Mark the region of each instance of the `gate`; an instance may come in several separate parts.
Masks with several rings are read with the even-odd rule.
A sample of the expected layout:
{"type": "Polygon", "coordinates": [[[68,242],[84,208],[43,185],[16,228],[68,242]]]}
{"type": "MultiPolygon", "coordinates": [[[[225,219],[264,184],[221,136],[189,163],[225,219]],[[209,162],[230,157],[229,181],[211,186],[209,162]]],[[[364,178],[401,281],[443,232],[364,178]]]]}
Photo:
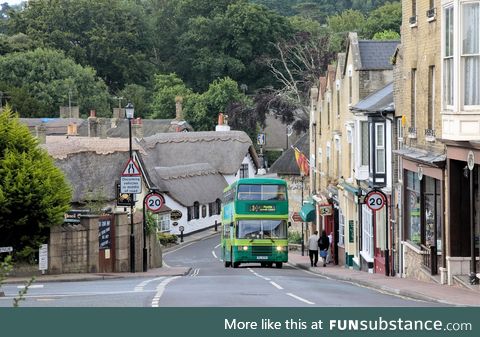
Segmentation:
{"type": "Polygon", "coordinates": [[[98,231],[99,253],[99,272],[115,272],[115,232],[114,215],[103,215],[98,218],[98,231]]]}

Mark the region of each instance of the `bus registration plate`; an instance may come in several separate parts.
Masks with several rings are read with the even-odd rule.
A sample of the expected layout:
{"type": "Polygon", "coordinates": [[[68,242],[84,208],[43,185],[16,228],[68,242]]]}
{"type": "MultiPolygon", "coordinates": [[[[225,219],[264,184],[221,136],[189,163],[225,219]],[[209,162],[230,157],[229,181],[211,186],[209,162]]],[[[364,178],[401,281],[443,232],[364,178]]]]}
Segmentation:
{"type": "Polygon", "coordinates": [[[257,256],[256,258],[259,260],[267,260],[268,258],[268,256],[257,256]]]}

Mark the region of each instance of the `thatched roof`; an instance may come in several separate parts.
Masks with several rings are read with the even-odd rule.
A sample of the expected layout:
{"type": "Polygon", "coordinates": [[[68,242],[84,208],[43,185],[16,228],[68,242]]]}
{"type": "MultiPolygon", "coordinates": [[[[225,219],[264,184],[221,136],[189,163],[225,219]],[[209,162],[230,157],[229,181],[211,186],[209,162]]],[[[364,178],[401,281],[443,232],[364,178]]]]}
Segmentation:
{"type": "MultiPolygon", "coordinates": [[[[81,153],[110,154],[118,152],[129,152],[129,139],[123,138],[112,138],[102,139],[97,137],[57,136],[46,136],[46,144],[42,144],[41,147],[46,149],[49,154],[55,159],[64,159],[71,154],[81,153]]],[[[137,142],[133,140],[132,145],[133,150],[144,152],[137,142]]]]}
{"type": "MultiPolygon", "coordinates": [[[[188,123],[184,122],[178,124],[175,120],[169,119],[145,119],[141,122],[142,124],[144,137],[148,137],[158,133],[180,132],[185,130],[189,131],[193,131],[193,128],[188,123]]],[[[118,137],[129,138],[128,120],[124,119],[119,119],[114,127],[110,127],[107,131],[107,137],[118,137]]]]}
{"type": "Polygon", "coordinates": [[[178,166],[202,163],[207,163],[221,174],[235,174],[239,169],[246,154],[249,152],[258,168],[258,159],[252,145],[252,142],[246,133],[242,131],[229,131],[219,132],[213,131],[211,132],[197,132],[179,133],[157,134],[153,136],[144,138],[140,142],[146,153],[143,157],[147,167],[167,167],[178,166]]]}
{"type": "Polygon", "coordinates": [[[155,174],[152,175],[152,181],[161,191],[168,191],[169,195],[180,203],[185,206],[192,206],[196,201],[202,204],[213,202],[217,199],[221,198],[223,191],[228,185],[224,177],[216,170],[207,163],[169,167],[154,167],[155,174]]]}
{"type": "MultiPolygon", "coordinates": [[[[269,173],[276,173],[280,175],[300,175],[300,171],[296,161],[294,148],[290,148],[281,155],[272,165],[269,170],[269,173]]],[[[305,134],[295,143],[294,147],[296,147],[309,159],[309,133],[305,134]]]]}

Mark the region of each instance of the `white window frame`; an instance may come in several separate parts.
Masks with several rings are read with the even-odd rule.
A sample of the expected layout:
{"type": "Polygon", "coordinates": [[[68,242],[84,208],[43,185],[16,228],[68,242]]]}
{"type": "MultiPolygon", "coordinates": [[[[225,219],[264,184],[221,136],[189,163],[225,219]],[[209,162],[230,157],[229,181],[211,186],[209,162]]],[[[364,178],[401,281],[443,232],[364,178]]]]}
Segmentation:
{"type": "MultiPolygon", "coordinates": [[[[404,132],[401,118],[400,117],[397,121],[397,149],[399,150],[403,149],[404,145],[404,132]]],[[[397,156],[398,164],[398,181],[401,182],[403,181],[403,165],[402,158],[401,156],[397,156]]]]}
{"type": "Polygon", "coordinates": [[[455,9],[452,3],[443,8],[442,19],[442,37],[441,41],[442,47],[442,98],[442,105],[443,109],[448,110],[453,110],[455,102],[456,96],[454,82],[455,84],[455,45],[456,41],[455,36],[455,9]],[[452,46],[451,51],[451,55],[446,55],[447,52],[446,47],[447,44],[445,39],[447,32],[447,21],[445,20],[447,11],[451,11],[451,22],[452,32],[450,46],[452,46]],[[450,77],[448,83],[451,88],[450,90],[446,90],[447,85],[446,74],[446,70],[445,63],[447,59],[451,60],[452,66],[452,72],[450,77]],[[451,100],[447,100],[447,91],[451,92],[451,100]]]}
{"type": "Polygon", "coordinates": [[[375,173],[382,173],[382,174],[386,173],[386,162],[385,141],[385,124],[381,123],[375,123],[375,173]],[[378,153],[383,152],[383,166],[384,164],[383,170],[379,170],[378,163],[379,163],[378,158],[380,157],[378,153]],[[378,137],[378,131],[380,126],[383,131],[383,136],[382,138],[378,137]]]}
{"type": "Polygon", "coordinates": [[[340,246],[344,246],[345,244],[345,218],[341,208],[339,208],[338,212],[339,218],[339,222],[338,239],[339,237],[338,244],[340,246]]]}
{"type": "Polygon", "coordinates": [[[373,220],[372,211],[366,205],[362,205],[362,252],[365,258],[373,260],[374,252],[374,246],[373,248],[374,243],[373,230],[373,220]]]}
{"type": "Polygon", "coordinates": [[[155,214],[155,222],[157,230],[157,232],[169,232],[171,229],[171,222],[170,213],[163,213],[161,214],[155,214]]]}
{"type": "MultiPolygon", "coordinates": [[[[462,106],[464,111],[473,110],[477,110],[480,108],[480,104],[470,105],[465,105],[465,79],[466,75],[465,68],[465,58],[475,56],[480,58],[480,47],[476,54],[463,54],[463,45],[459,42],[458,48],[460,55],[459,57],[461,66],[461,77],[460,81],[461,85],[461,93],[460,98],[462,106]]],[[[459,33],[461,37],[458,41],[463,41],[464,33],[463,25],[464,21],[464,5],[475,5],[480,6],[480,1],[466,1],[460,3],[459,14],[461,16],[461,20],[459,20],[459,33]]],[[[455,33],[455,20],[454,22],[454,35],[455,33]]],[[[478,81],[478,77],[475,77],[474,80],[478,81]]],[[[479,38],[480,39],[480,34],[478,34],[479,38]]],[[[478,26],[477,29],[480,29],[478,26]]],[[[480,45],[480,41],[478,42],[480,45]]]]}

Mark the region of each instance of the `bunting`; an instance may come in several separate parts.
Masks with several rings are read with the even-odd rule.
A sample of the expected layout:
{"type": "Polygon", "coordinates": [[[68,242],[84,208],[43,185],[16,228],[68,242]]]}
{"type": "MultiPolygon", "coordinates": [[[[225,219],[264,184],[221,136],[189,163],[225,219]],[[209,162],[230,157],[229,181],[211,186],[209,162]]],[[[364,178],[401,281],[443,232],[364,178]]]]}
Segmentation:
{"type": "Polygon", "coordinates": [[[296,161],[299,168],[301,174],[305,176],[308,176],[309,174],[309,163],[307,158],[297,147],[293,147],[295,154],[296,161]]]}

